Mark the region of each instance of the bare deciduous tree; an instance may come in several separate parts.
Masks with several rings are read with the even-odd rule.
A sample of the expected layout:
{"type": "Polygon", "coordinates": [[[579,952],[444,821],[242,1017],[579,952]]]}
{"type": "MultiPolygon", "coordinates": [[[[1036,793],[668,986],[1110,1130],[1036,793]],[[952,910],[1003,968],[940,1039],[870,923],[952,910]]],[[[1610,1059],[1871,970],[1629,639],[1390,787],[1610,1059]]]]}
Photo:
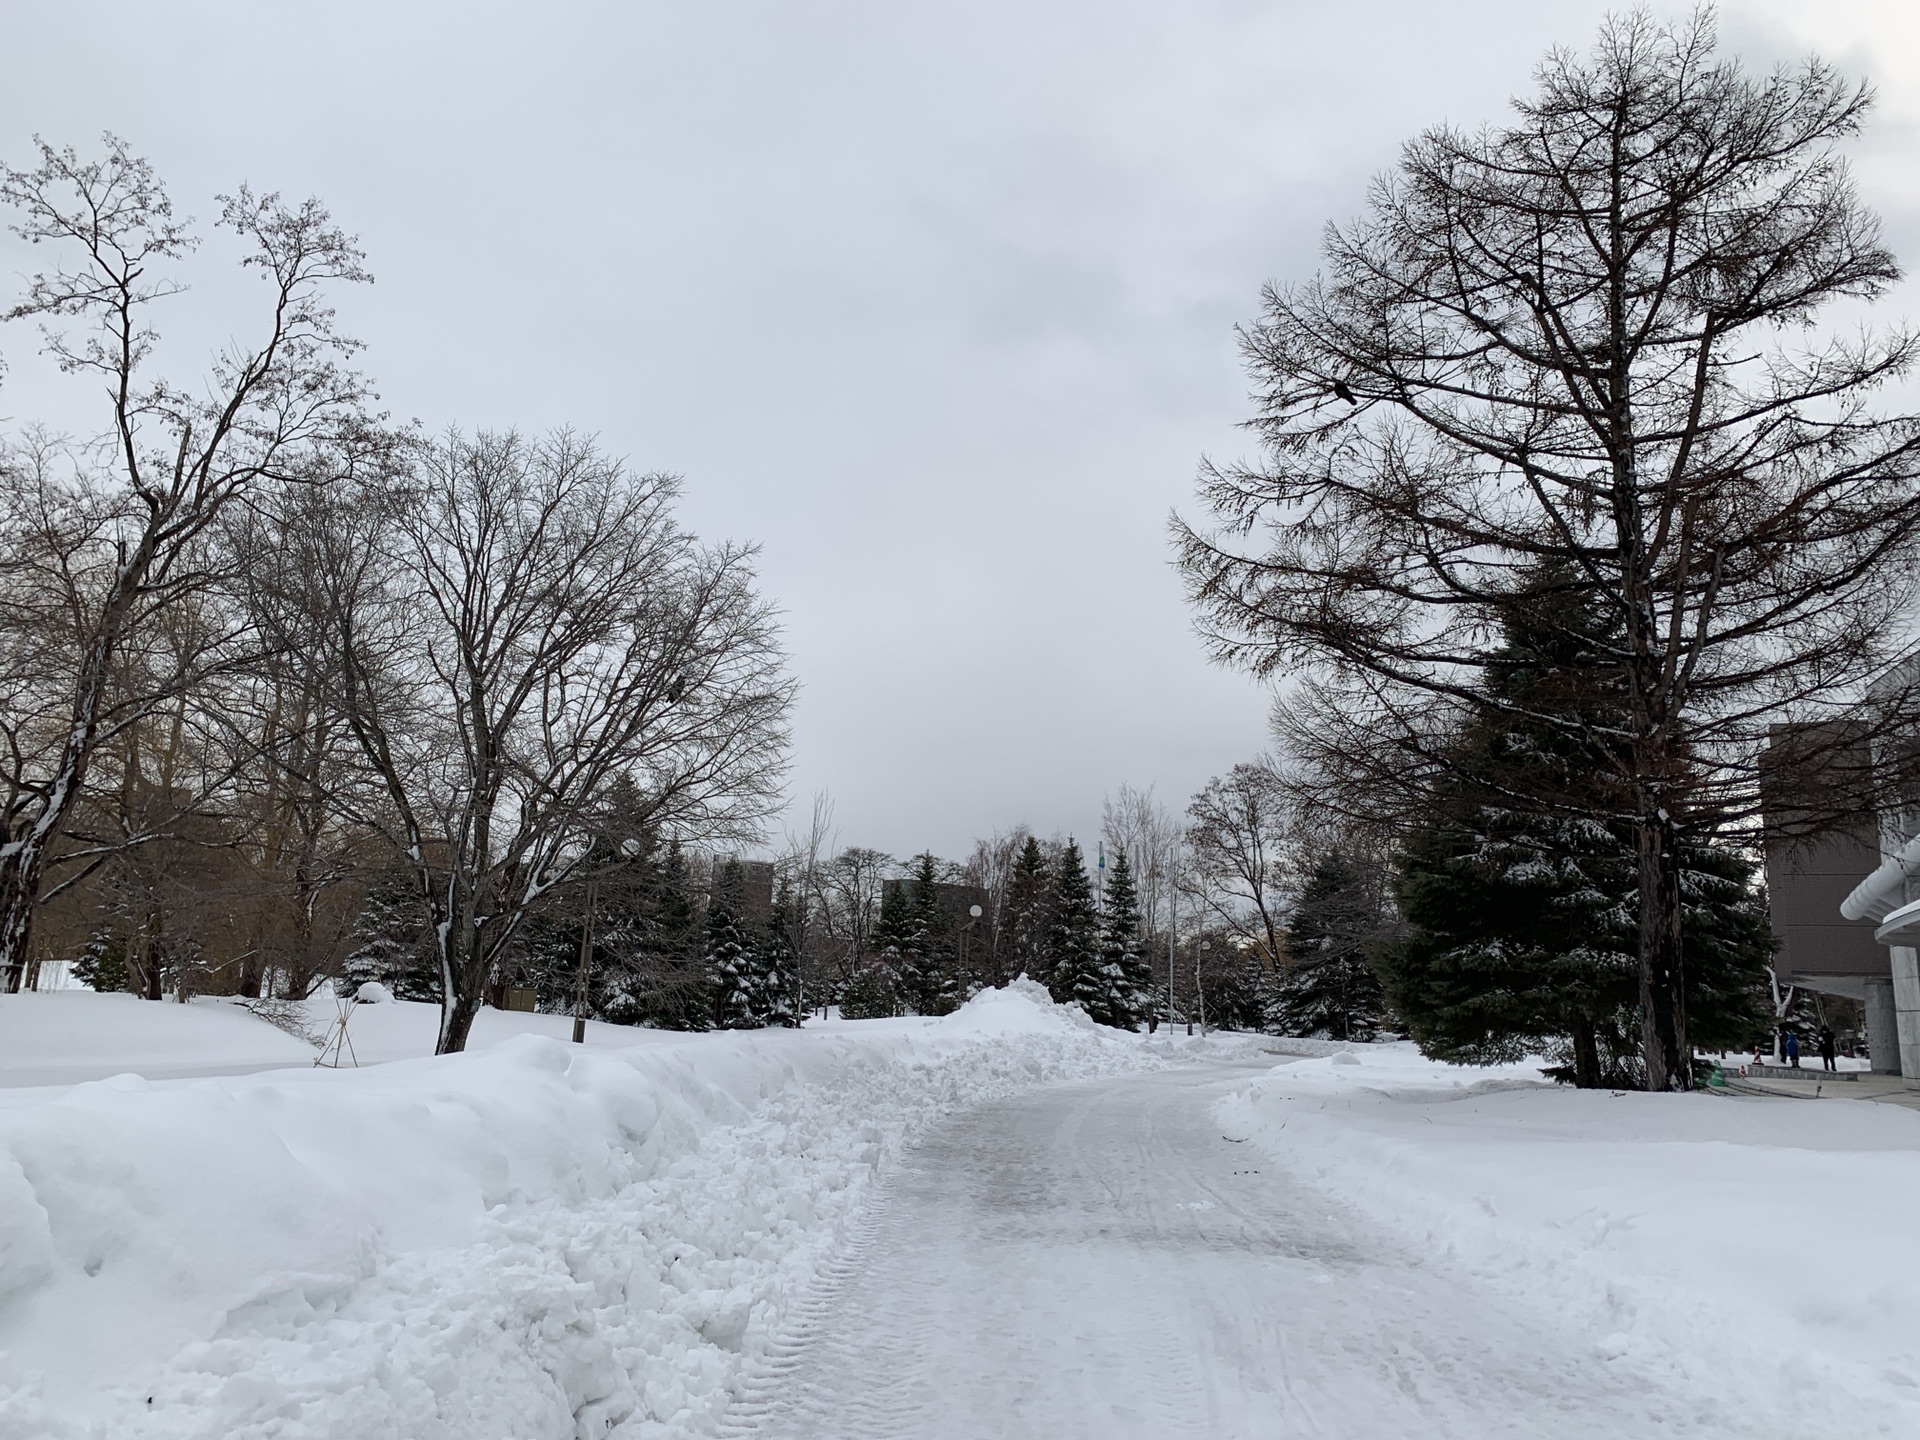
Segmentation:
{"type": "Polygon", "coordinates": [[[749,549],[699,543],[671,518],[678,483],[665,475],[633,476],[590,444],[564,432],[534,444],[511,434],[454,435],[421,450],[404,482],[332,529],[333,641],[340,710],[376,783],[358,810],[402,855],[433,925],[443,984],[438,1052],[460,1051],[498,964],[533,907],[580,862],[591,839],[597,802],[618,778],[644,799],[648,830],[711,841],[753,838],[777,799],[791,695],[772,611],[755,593],[749,549]]]}
{"type": "Polygon", "coordinates": [[[1270,973],[1281,963],[1287,889],[1283,864],[1290,818],[1284,791],[1271,766],[1263,761],[1238,764],[1224,776],[1212,778],[1193,798],[1187,811],[1190,822],[1187,834],[1193,888],[1200,902],[1233,934],[1250,945],[1270,973]]]}
{"type": "Polygon", "coordinates": [[[775,862],[777,878],[791,889],[791,907],[784,921],[798,966],[793,1003],[796,1014],[804,1014],[814,996],[831,991],[831,979],[826,973],[829,947],[825,945],[830,907],[827,891],[827,875],[834,844],[833,803],[824,790],[814,795],[805,831],[788,833],[784,850],[775,862]]]}
{"type": "Polygon", "coordinates": [[[1173,926],[1171,907],[1176,888],[1175,873],[1180,866],[1185,839],[1182,821],[1155,797],[1153,785],[1142,789],[1122,783],[1114,796],[1103,800],[1102,840],[1114,852],[1126,850],[1142,901],[1142,946],[1156,954],[1173,926]],[[1163,906],[1167,907],[1164,925],[1162,919],[1163,906]]]}
{"type": "Polygon", "coordinates": [[[829,934],[839,942],[847,975],[859,967],[869,951],[885,881],[897,866],[893,856],[870,848],[849,847],[839,852],[827,868],[825,888],[831,900],[825,916],[829,934]]]}
{"type": "Polygon", "coordinates": [[[1590,57],[1553,53],[1509,124],[1474,135],[1437,128],[1407,145],[1397,171],[1377,182],[1366,218],[1327,234],[1323,275],[1299,289],[1268,288],[1264,319],[1245,334],[1265,463],[1204,470],[1202,491],[1219,524],[1208,533],[1175,523],[1181,561],[1219,657],[1271,676],[1302,665],[1327,684],[1401,716],[1473,693],[1499,608],[1547,565],[1612,608],[1620,637],[1600,663],[1628,695],[1629,721],[1593,748],[1617,768],[1622,815],[1637,833],[1644,1048],[1650,1088],[1689,1087],[1678,859],[1682,835],[1754,811],[1755,754],[1770,723],[1816,719],[1856,703],[1884,673],[1914,592],[1920,513],[1920,422],[1872,409],[1873,392],[1911,368],[1916,343],[1905,331],[1824,336],[1813,327],[1833,303],[1873,300],[1898,276],[1835,148],[1858,131],[1871,97],[1818,61],[1758,78],[1715,56],[1710,14],[1670,30],[1641,12],[1608,23],[1590,57]]]}
{"type": "Polygon", "coordinates": [[[7,319],[40,318],[47,353],[62,370],[103,381],[109,415],[98,442],[58,447],[40,438],[7,449],[0,583],[6,602],[50,611],[45,652],[24,666],[8,655],[4,814],[0,814],[0,970],[15,984],[26,960],[49,859],[103,744],[181,694],[226,657],[219,645],[194,646],[129,687],[112,683],[131,646],[216,579],[206,536],[224,511],[257,489],[287,480],[313,450],[349,442],[359,426],[365,387],[341,362],[352,346],[338,335],[323,295],[331,284],[367,280],[359,250],[314,200],[295,207],[242,189],[223,199],[219,225],[239,236],[271,293],[259,341],[221,353],[200,384],[178,384],[148,376],[156,337],[147,308],[183,288],[169,272],[197,243],[149,165],[109,135],[104,157],[92,161],[42,143],[36,168],[0,167],[0,201],[16,213],[15,234],[59,252],[53,267],[33,277],[7,319]]]}
{"type": "Polygon", "coordinates": [[[987,929],[972,945],[984,983],[1003,987],[1011,977],[1012,947],[1006,943],[1005,933],[1009,894],[1018,856],[1031,832],[1025,824],[1018,824],[1006,830],[996,830],[991,837],[976,840],[959,876],[961,882],[985,892],[987,929]]]}

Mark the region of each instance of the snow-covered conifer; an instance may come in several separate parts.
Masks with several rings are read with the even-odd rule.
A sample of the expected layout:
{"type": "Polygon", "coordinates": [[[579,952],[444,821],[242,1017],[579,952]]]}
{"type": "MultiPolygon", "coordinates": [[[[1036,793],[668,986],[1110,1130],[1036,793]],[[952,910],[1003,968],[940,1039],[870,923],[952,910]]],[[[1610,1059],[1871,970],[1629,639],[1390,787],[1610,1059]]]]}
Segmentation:
{"type": "Polygon", "coordinates": [[[705,937],[685,856],[677,839],[669,842],[665,856],[654,871],[651,922],[643,938],[641,967],[647,981],[644,995],[636,997],[635,1019],[673,1030],[706,1030],[713,1024],[714,988],[706,961],[705,937]]]}
{"type": "MultiPolygon", "coordinates": [[[[1526,600],[1503,614],[1501,642],[1486,664],[1481,704],[1457,736],[1399,864],[1397,895],[1407,932],[1378,958],[1397,1012],[1426,1055],[1459,1063],[1497,1063],[1544,1050],[1562,1062],[1557,1073],[1581,1087],[1643,1084],[1635,902],[1638,860],[1632,826],[1621,818],[1618,768],[1610,759],[1627,730],[1626,702],[1604,659],[1620,643],[1618,615],[1559,570],[1540,571],[1526,600]]],[[[1711,837],[1683,833],[1680,850],[1687,1031],[1705,1049],[1745,1045],[1766,1023],[1756,999],[1773,946],[1765,908],[1750,882],[1751,865],[1711,837]]]]}
{"type": "Polygon", "coordinates": [[[353,933],[354,947],[342,963],[341,993],[352,994],[366,981],[379,981],[398,999],[439,1003],[441,991],[440,977],[423,933],[425,924],[423,907],[406,874],[395,870],[378,875],[370,885],[353,933]]]}
{"type": "Polygon", "coordinates": [[[1385,919],[1382,878],[1364,872],[1343,850],[1335,848],[1319,857],[1292,917],[1286,936],[1286,964],[1276,979],[1271,1023],[1281,1034],[1320,1035],[1339,1040],[1367,1040],[1386,1021],[1387,1007],[1381,984],[1369,960],[1369,951],[1380,936],[1385,919]]]}
{"type": "Polygon", "coordinates": [[[82,952],[70,969],[74,979],[100,993],[115,993],[129,990],[131,977],[125,961],[125,947],[108,924],[94,930],[82,952]]]}
{"type": "Polygon", "coordinates": [[[756,1028],[765,1024],[766,1004],[755,944],[745,914],[745,870],[737,859],[729,858],[715,879],[706,917],[706,962],[713,989],[714,1025],[724,1028],[756,1028]]]}
{"type": "Polygon", "coordinates": [[[1124,847],[1119,849],[1107,884],[1098,955],[1098,973],[1102,996],[1098,1010],[1089,1005],[1089,1014],[1101,1022],[1130,1030],[1138,1027],[1152,1012],[1151,977],[1141,948],[1137,893],[1124,847]]]}
{"type": "Polygon", "coordinates": [[[1081,852],[1076,842],[1070,837],[1059,857],[1050,898],[1046,984],[1057,1003],[1080,1002],[1092,1015],[1106,1008],[1107,988],[1100,974],[1098,921],[1081,852]]]}
{"type": "Polygon", "coordinates": [[[801,932],[799,907],[805,902],[794,891],[788,878],[782,875],[776,892],[764,942],[760,950],[760,996],[763,1003],[763,1024],[796,1027],[802,1022],[798,987],[800,956],[795,937],[801,932]]]}
{"type": "Polygon", "coordinates": [[[903,998],[921,1015],[944,1015],[956,1007],[961,999],[959,983],[953,968],[951,921],[938,890],[936,861],[929,851],[916,857],[911,896],[905,901],[901,940],[898,944],[897,974],[903,998]]]}

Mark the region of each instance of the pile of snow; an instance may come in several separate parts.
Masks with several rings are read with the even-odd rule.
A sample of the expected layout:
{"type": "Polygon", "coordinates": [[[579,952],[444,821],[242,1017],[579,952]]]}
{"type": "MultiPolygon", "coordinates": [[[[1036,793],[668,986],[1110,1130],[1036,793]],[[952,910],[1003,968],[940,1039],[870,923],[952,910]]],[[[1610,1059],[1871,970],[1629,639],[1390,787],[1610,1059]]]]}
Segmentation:
{"type": "Polygon", "coordinates": [[[1468,1268],[1505,1293],[1584,1327],[1599,1355],[1667,1368],[1681,1382],[1712,1376],[1720,1389],[1733,1377],[1781,1420],[1866,1434],[1920,1435],[1920,1245],[1913,1240],[1914,1197],[1920,1194],[1920,1112],[1861,1101],[1669,1096],[1553,1088],[1528,1064],[1471,1071],[1424,1061],[1410,1045],[1385,1045],[1281,1065],[1220,1103],[1217,1115],[1230,1138],[1251,1139],[1304,1179],[1468,1268]]]}
{"type": "Polygon", "coordinates": [[[1160,1064],[1140,1038],[1090,1026],[1028,986],[985,994],[946,1019],[668,1038],[615,1052],[525,1034],[480,1053],[349,1070],[312,1069],[158,1085],[129,1076],[62,1090],[13,1091],[0,1104],[0,1435],[138,1437],[659,1437],[708,1433],[852,1223],[891,1155],[948,1109],[1047,1082],[1160,1064]]]}

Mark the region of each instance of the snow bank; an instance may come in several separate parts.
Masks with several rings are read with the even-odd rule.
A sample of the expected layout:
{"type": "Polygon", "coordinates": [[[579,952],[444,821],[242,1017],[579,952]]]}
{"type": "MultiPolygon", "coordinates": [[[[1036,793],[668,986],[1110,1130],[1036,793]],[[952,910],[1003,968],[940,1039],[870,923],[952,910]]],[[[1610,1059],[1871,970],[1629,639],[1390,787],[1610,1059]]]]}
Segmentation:
{"type": "Polygon", "coordinates": [[[1410,1045],[1387,1045],[1279,1066],[1220,1104],[1219,1117],[1230,1138],[1251,1138],[1303,1177],[1484,1277],[1498,1289],[1586,1330],[1598,1354],[1663,1367],[1679,1377],[1741,1382],[1782,1422],[1871,1434],[1920,1435],[1920,1249],[1911,1220],[1920,1190],[1920,1114],[1898,1106],[1839,1100],[1804,1101],[1577,1091],[1544,1085],[1530,1065],[1471,1071],[1424,1061],[1410,1045]]]}
{"type": "Polygon", "coordinates": [[[483,1053],[344,1071],[308,1070],[156,1085],[128,1076],[64,1090],[16,1091],[0,1111],[0,1436],[119,1437],[662,1437],[712,1433],[730,1395],[843,1236],[890,1156],[929,1120],[954,1107],[1045,1082],[1159,1064],[1139,1038],[1095,1028],[1026,987],[984,995],[945,1020],[665,1038],[617,1052],[522,1035],[483,1053]]]}

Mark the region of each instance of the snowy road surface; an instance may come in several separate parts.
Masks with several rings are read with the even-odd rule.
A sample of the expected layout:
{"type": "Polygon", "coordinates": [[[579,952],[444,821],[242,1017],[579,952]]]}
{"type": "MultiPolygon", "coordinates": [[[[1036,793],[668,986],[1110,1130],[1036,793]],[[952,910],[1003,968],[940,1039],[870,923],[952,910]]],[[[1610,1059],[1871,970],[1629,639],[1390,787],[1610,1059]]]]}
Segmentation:
{"type": "Polygon", "coordinates": [[[1294,1182],[1252,1144],[1225,1137],[1209,1106],[1249,1073],[1210,1067],[1072,1085],[993,1103],[942,1123],[903,1162],[865,1240],[795,1325],[780,1359],[733,1411],[738,1432],[778,1440],[938,1437],[1356,1437],[1631,1437],[1755,1434],[1744,1406],[1648,1370],[1505,1300],[1294,1182]]]}

